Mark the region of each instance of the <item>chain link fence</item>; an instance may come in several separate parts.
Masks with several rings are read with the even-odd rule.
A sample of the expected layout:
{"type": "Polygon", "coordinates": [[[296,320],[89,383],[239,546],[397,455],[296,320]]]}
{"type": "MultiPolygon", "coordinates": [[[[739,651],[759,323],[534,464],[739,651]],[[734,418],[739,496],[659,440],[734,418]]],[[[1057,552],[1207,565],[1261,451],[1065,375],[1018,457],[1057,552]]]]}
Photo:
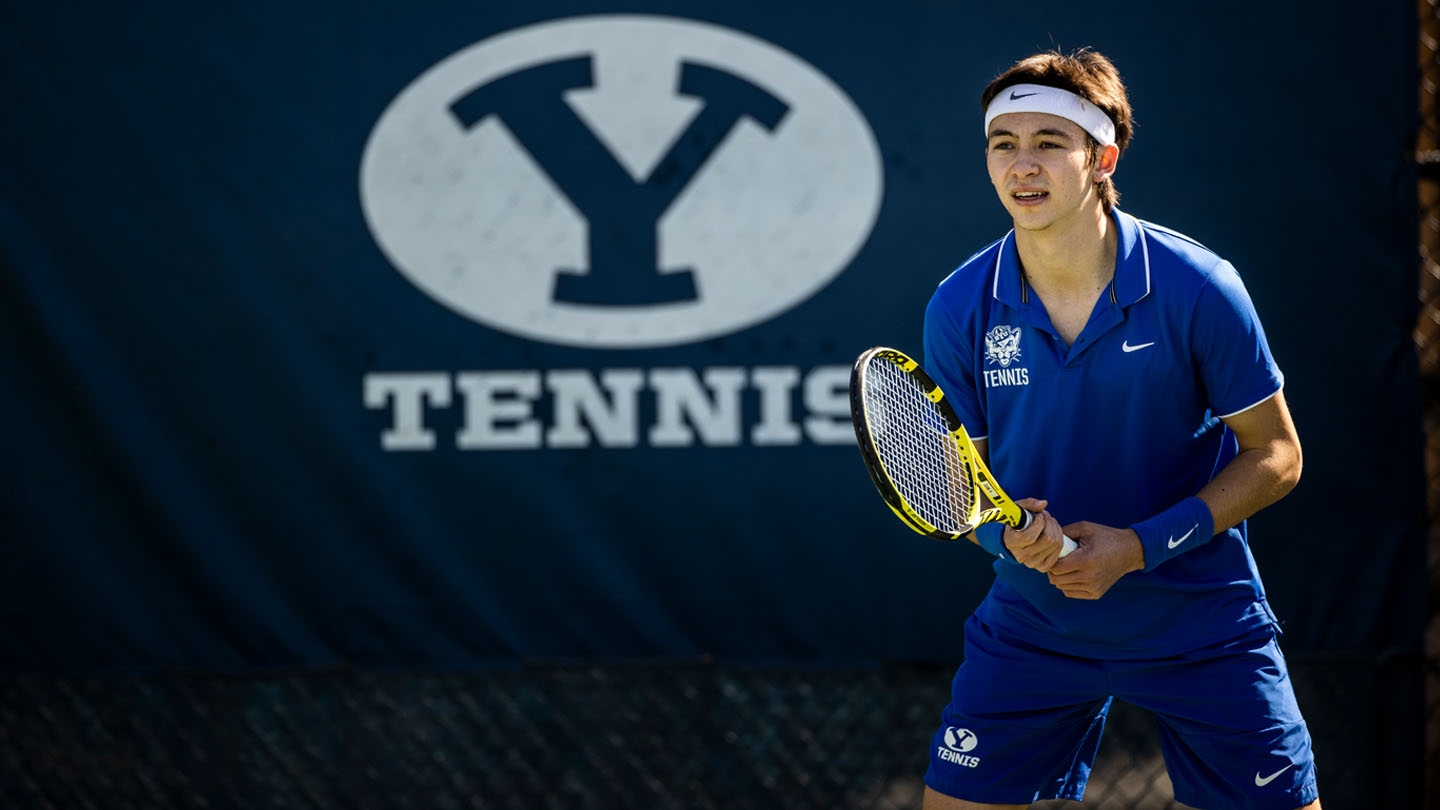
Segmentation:
{"type": "Polygon", "coordinates": [[[1420,360],[1425,434],[1426,438],[1427,502],[1429,520],[1428,615],[1425,643],[1426,672],[1425,685],[1427,727],[1425,769],[1427,810],[1440,809],[1440,107],[1436,100],[1440,90],[1440,1],[1419,0],[1419,128],[1416,145],[1420,181],[1418,185],[1420,278],[1419,289],[1421,312],[1414,334],[1420,360]]]}
{"type": "MultiPolygon", "coordinates": [[[[952,667],[937,665],[865,670],[759,670],[696,665],[541,667],[467,674],[367,673],[350,670],[265,676],[19,677],[0,678],[0,808],[22,808],[355,810],[617,808],[641,810],[911,810],[920,807],[929,740],[947,696],[952,667]]],[[[1373,718],[1395,716],[1384,703],[1390,678],[1372,661],[1301,661],[1291,665],[1298,695],[1309,715],[1328,796],[1364,796],[1377,804],[1329,802],[1327,808],[1414,806],[1384,801],[1385,766],[1395,760],[1373,718]],[[1373,758],[1374,766],[1353,763],[1356,756],[1373,758]]],[[[1084,806],[1098,810],[1170,810],[1174,803],[1150,715],[1117,701],[1084,806]]],[[[1081,807],[1078,802],[1043,802],[1045,810],[1081,807]]]]}

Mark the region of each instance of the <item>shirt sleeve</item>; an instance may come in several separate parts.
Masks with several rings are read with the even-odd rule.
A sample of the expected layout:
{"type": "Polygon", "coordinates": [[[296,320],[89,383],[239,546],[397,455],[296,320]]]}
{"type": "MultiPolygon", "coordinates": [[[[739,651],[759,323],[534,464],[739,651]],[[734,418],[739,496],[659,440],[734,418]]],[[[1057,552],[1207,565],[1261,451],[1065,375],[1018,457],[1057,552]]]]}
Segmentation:
{"type": "Polygon", "coordinates": [[[975,373],[975,345],[973,339],[967,338],[968,331],[955,320],[953,308],[947,304],[943,286],[931,299],[925,312],[923,337],[924,353],[923,366],[943,391],[947,400],[973,439],[982,439],[988,435],[988,422],[984,415],[984,408],[979,399],[975,373]]]}
{"type": "Polygon", "coordinates": [[[1273,396],[1283,385],[1283,375],[1273,357],[1261,323],[1252,301],[1237,272],[1228,262],[1221,262],[1212,273],[1208,284],[1201,290],[1192,322],[1192,344],[1196,361],[1213,413],[1222,418],[1244,411],[1273,396]]]}

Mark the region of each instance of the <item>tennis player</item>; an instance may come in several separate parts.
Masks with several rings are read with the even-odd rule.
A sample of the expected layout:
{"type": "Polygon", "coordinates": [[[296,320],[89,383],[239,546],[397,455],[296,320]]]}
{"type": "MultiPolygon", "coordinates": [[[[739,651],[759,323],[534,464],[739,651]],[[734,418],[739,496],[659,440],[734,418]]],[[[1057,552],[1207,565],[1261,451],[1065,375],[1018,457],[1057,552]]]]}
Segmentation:
{"type": "Polygon", "coordinates": [[[967,260],[938,286],[924,316],[925,366],[946,392],[1000,482],[1039,518],[1023,533],[998,523],[981,526],[974,541],[996,556],[994,585],[967,622],[964,655],[932,746],[925,809],[1020,807],[1047,798],[1081,799],[1113,697],[1153,712],[1176,800],[1200,810],[1286,810],[1320,808],[1311,744],[1277,640],[1279,630],[1247,543],[1246,519],[1290,492],[1301,474],[1301,447],[1282,393],[1283,380],[1247,290],[1231,264],[1187,236],[1121,212],[1112,175],[1132,133],[1132,112],[1122,80],[1110,60],[1089,49],[1030,55],[993,80],[982,93],[987,172],[1014,229],[967,260]],[[1062,532],[1078,542],[1078,550],[1060,559],[1062,532]]]}

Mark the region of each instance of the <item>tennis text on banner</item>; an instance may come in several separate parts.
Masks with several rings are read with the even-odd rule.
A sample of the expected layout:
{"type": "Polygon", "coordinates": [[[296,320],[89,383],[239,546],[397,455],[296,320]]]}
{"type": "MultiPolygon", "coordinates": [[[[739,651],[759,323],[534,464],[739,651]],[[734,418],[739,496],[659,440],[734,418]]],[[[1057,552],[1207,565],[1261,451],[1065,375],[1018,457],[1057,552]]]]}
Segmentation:
{"type": "Polygon", "coordinates": [[[434,414],[444,411],[456,427],[452,442],[460,450],[515,450],[549,448],[612,447],[775,446],[848,444],[854,442],[847,394],[850,366],[834,365],[803,370],[792,366],[683,368],[525,370],[377,372],[364,375],[364,406],[388,413],[388,422],[379,435],[382,449],[393,451],[435,451],[441,439],[434,414]]]}

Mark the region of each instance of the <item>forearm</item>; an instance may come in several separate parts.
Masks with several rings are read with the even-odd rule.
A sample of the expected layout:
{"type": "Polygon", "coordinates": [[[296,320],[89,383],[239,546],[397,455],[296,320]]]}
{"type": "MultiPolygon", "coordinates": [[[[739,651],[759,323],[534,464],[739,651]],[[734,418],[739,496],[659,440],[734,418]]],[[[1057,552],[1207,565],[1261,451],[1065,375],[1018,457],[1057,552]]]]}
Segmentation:
{"type": "Polygon", "coordinates": [[[1298,444],[1276,441],[1263,446],[1244,449],[1196,494],[1210,508],[1216,534],[1234,526],[1281,499],[1293,489],[1300,477],[1301,461],[1298,444]]]}
{"type": "Polygon", "coordinates": [[[1272,398],[1226,419],[1226,424],[1235,434],[1239,449],[1237,455],[1194,496],[1185,498],[1173,506],[1131,527],[1141,541],[1147,571],[1206,542],[1216,534],[1236,525],[1287,494],[1298,483],[1301,467],[1300,444],[1282,394],[1278,391],[1272,398]]]}

